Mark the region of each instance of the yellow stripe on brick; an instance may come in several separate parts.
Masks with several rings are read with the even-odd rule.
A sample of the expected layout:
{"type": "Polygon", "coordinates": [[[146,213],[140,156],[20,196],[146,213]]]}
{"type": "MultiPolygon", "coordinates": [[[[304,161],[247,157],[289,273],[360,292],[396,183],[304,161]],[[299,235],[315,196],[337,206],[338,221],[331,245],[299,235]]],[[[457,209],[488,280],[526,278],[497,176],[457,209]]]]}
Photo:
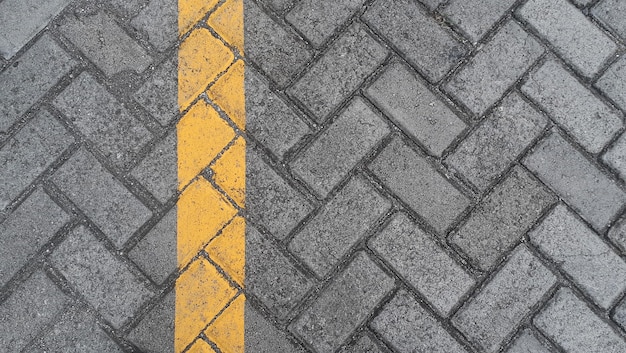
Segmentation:
{"type": "Polygon", "coordinates": [[[176,353],[213,353],[216,346],[221,352],[238,353],[244,352],[244,313],[245,297],[241,291],[244,281],[245,251],[245,221],[239,214],[245,203],[245,141],[240,132],[245,128],[244,65],[240,57],[243,53],[243,0],[179,0],[179,36],[184,39],[180,46],[178,56],[178,99],[180,111],[185,113],[177,125],[178,183],[181,194],[177,206],[177,249],[178,265],[183,271],[176,282],[175,349],[176,353]],[[208,180],[205,171],[209,168],[211,172],[208,180]],[[198,23],[208,17],[206,24],[198,23]],[[216,34],[206,28],[207,24],[216,34]]]}

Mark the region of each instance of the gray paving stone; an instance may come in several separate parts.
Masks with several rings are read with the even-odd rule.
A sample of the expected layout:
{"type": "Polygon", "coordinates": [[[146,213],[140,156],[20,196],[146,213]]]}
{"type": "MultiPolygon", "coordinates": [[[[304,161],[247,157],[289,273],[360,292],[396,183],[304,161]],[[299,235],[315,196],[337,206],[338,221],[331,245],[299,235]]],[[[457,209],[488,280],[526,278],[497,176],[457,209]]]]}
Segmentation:
{"type": "Polygon", "coordinates": [[[605,0],[600,2],[592,8],[591,12],[594,17],[597,18],[606,25],[614,30],[624,39],[626,39],[626,21],[622,15],[626,10],[626,3],[620,0],[605,0]]]}
{"type": "Polygon", "coordinates": [[[85,297],[88,302],[107,320],[115,327],[119,328],[134,314],[141,305],[153,295],[129,270],[126,265],[112,255],[95,237],[85,226],[79,226],[73,230],[54,252],[51,257],[51,262],[63,275],[76,290],[85,297]]]}
{"type": "Polygon", "coordinates": [[[366,254],[361,252],[357,255],[347,268],[323,291],[315,302],[291,325],[290,329],[294,331],[319,352],[334,352],[343,343],[347,340],[350,335],[358,326],[362,325],[367,317],[378,303],[393,287],[394,281],[385,274],[366,254]]]}
{"type": "Polygon", "coordinates": [[[611,305],[623,292],[626,288],[626,262],[610,249],[601,239],[562,204],[559,204],[541,224],[529,233],[531,242],[542,252],[550,258],[566,273],[603,308],[608,309],[611,305]]]}
{"type": "Polygon", "coordinates": [[[618,105],[622,109],[626,110],[626,58],[622,57],[609,68],[598,80],[594,85],[598,88],[618,105]]]}
{"type": "Polygon", "coordinates": [[[92,61],[109,77],[127,70],[141,73],[152,63],[152,59],[145,50],[123,31],[109,15],[102,11],[95,12],[97,13],[67,14],[59,28],[62,34],[81,50],[86,57],[92,61]]]}
{"type": "Polygon", "coordinates": [[[153,308],[148,312],[134,329],[128,334],[127,338],[137,346],[145,353],[174,353],[175,313],[175,293],[173,289],[153,308]]]}
{"type": "Polygon", "coordinates": [[[272,352],[291,353],[304,353],[305,350],[291,342],[285,332],[279,330],[266,320],[263,316],[250,306],[247,300],[245,308],[245,318],[244,322],[245,328],[245,352],[251,352],[268,353],[272,352]]]}
{"type": "Polygon", "coordinates": [[[42,271],[37,271],[27,280],[19,286],[11,296],[0,305],[0,325],[0,353],[6,353],[19,352],[46,326],[61,312],[67,301],[65,296],[46,276],[42,271]]]}
{"type": "Polygon", "coordinates": [[[160,51],[164,51],[173,45],[176,41],[178,37],[178,9],[176,0],[151,0],[131,22],[133,27],[147,34],[149,42],[160,51]]]}
{"type": "Polygon", "coordinates": [[[246,93],[245,97],[246,113],[246,131],[255,137],[281,159],[284,157],[285,153],[297,143],[303,137],[312,132],[306,124],[298,115],[295,110],[276,94],[270,90],[268,85],[259,74],[248,66],[245,66],[245,87],[246,93]]]}
{"type": "Polygon", "coordinates": [[[561,288],[545,309],[534,319],[535,325],[547,336],[557,343],[568,353],[617,353],[626,351],[626,342],[603,321],[598,317],[579,299],[567,288],[561,288]]]}
{"type": "Polygon", "coordinates": [[[119,249],[137,229],[151,217],[151,212],[122,185],[114,176],[107,172],[91,154],[84,149],[80,149],[54,174],[53,181],[70,200],[95,223],[119,249]]]}
{"type": "Polygon", "coordinates": [[[163,204],[177,192],[177,156],[176,151],[177,141],[175,132],[170,132],[168,135],[152,147],[152,149],[148,154],[132,171],[131,175],[137,179],[143,185],[163,204]]]}
{"type": "Polygon", "coordinates": [[[54,203],[42,189],[38,188],[14,211],[0,224],[0,266],[0,287],[4,285],[8,280],[36,254],[43,245],[47,243],[64,224],[69,221],[69,217],[59,206],[54,203]]]}
{"type": "Polygon", "coordinates": [[[554,46],[558,54],[575,66],[584,76],[591,77],[596,74],[605,61],[615,53],[617,46],[609,37],[584,16],[582,12],[566,0],[530,0],[518,10],[518,15],[533,27],[554,46]]]}
{"type": "Polygon", "coordinates": [[[0,210],[4,209],[10,203],[59,157],[74,140],[61,124],[46,111],[40,111],[34,119],[30,121],[0,149],[0,197],[0,210]]]}
{"type": "Polygon", "coordinates": [[[297,2],[296,6],[287,13],[286,20],[296,27],[314,46],[319,47],[343,24],[363,5],[364,0],[344,0],[329,2],[322,2],[314,0],[303,0],[297,2]]]}
{"type": "Polygon", "coordinates": [[[386,57],[387,51],[368,34],[360,24],[353,24],[340,38],[333,42],[328,50],[310,69],[298,82],[287,91],[301,102],[313,113],[316,120],[320,122],[349,96],[374,70],[386,57]]]}
{"type": "Polygon", "coordinates": [[[549,353],[551,352],[527,329],[522,332],[522,333],[513,343],[510,347],[506,352],[509,353],[549,353]]]}
{"type": "Polygon", "coordinates": [[[161,125],[166,126],[176,117],[179,112],[177,97],[178,93],[177,56],[172,56],[159,65],[154,71],[151,76],[138,90],[133,96],[135,100],[143,106],[152,116],[158,120],[161,125]]]}
{"type": "Polygon", "coordinates": [[[556,282],[556,277],[537,258],[532,255],[525,245],[520,245],[513,253],[507,262],[491,280],[478,294],[467,302],[455,315],[452,320],[453,324],[466,334],[470,340],[487,352],[498,352],[501,344],[506,337],[513,333],[532,307],[537,303],[556,282]]]}
{"type": "Polygon", "coordinates": [[[88,73],[83,73],[74,80],[53,102],[65,115],[78,130],[97,146],[99,150],[117,166],[121,168],[127,167],[132,161],[136,153],[151,139],[152,135],[139,120],[132,115],[126,108],[88,73]]]}
{"type": "Polygon", "coordinates": [[[515,167],[507,178],[493,189],[479,204],[473,211],[465,224],[457,231],[451,235],[450,241],[460,248],[483,270],[488,270],[518,241],[543,213],[550,206],[556,202],[556,198],[524,169],[520,167],[515,167]]]}
{"type": "Polygon", "coordinates": [[[453,95],[469,108],[472,112],[480,116],[502,96],[505,92],[539,57],[545,51],[539,42],[513,21],[511,20],[505,26],[501,28],[491,41],[484,46],[445,86],[445,90],[453,95]]]}
{"type": "Polygon", "coordinates": [[[622,135],[607,151],[602,157],[602,160],[618,172],[622,179],[626,181],[626,135],[622,135]]]}
{"type": "Polygon", "coordinates": [[[341,352],[348,353],[384,353],[367,335],[363,334],[353,346],[341,352]]]}
{"type": "Polygon", "coordinates": [[[429,161],[404,144],[400,139],[396,137],[382,152],[369,167],[397,196],[405,202],[429,224],[435,228],[438,233],[442,234],[469,205],[471,201],[451,184],[431,165],[429,161]]]}
{"type": "Polygon", "coordinates": [[[298,303],[312,286],[314,282],[302,274],[279,250],[273,243],[262,235],[252,226],[248,225],[246,233],[246,271],[245,285],[247,289],[253,293],[271,310],[280,317],[285,317],[298,303]]]}
{"type": "Polygon", "coordinates": [[[612,319],[617,323],[624,329],[626,329],[626,298],[624,299],[623,299],[615,309],[614,312],[612,319]]]}
{"type": "Polygon", "coordinates": [[[481,125],[468,136],[446,160],[447,164],[460,173],[482,192],[489,187],[521,154],[542,132],[548,123],[547,119],[521,98],[517,93],[513,92],[504,99],[498,108],[493,111],[481,125]]]}
{"type": "Polygon", "coordinates": [[[395,296],[374,319],[371,324],[372,329],[381,336],[397,351],[401,353],[425,352],[434,353],[463,353],[467,352],[441,325],[438,321],[417,302],[408,292],[401,290],[395,296]]]}
{"type": "MultiPolygon", "coordinates": [[[[37,101],[66,74],[72,69],[75,63],[68,54],[63,51],[48,35],[44,35],[27,51],[21,56],[17,66],[13,65],[6,68],[0,75],[0,114],[0,132],[5,132],[37,101]]],[[[3,1],[1,5],[8,5],[8,1],[3,1]]]]}
{"type": "Polygon", "coordinates": [[[285,11],[288,8],[296,1],[294,0],[260,0],[268,4],[270,7],[279,12],[285,11]]]}
{"type": "Polygon", "coordinates": [[[626,200],[626,194],[617,186],[615,182],[609,179],[577,151],[559,134],[559,133],[555,132],[540,143],[536,149],[525,159],[524,164],[561,197],[597,230],[603,230],[619,211],[626,200]]]}
{"type": "Polygon", "coordinates": [[[375,3],[364,15],[365,21],[406,56],[409,62],[418,69],[431,81],[439,81],[467,53],[467,49],[427,14],[423,12],[415,1],[407,0],[382,0],[375,3]]]}
{"type": "Polygon", "coordinates": [[[177,242],[176,244],[177,227],[176,208],[174,207],[162,218],[128,254],[129,258],[136,264],[152,279],[157,283],[162,284],[169,275],[176,269],[178,264],[176,256],[177,242]]]}
{"type": "Polygon", "coordinates": [[[276,238],[284,239],[289,233],[313,208],[303,195],[288,184],[262,160],[259,152],[249,149],[246,153],[246,207],[249,214],[252,218],[265,226],[276,238]]]}
{"type": "Polygon", "coordinates": [[[330,126],[290,164],[291,170],[324,198],[339,182],[345,178],[348,174],[390,131],[385,121],[367,106],[361,97],[355,97],[350,104],[330,126]]]}
{"type": "Polygon", "coordinates": [[[403,65],[399,63],[393,63],[386,70],[366,91],[367,96],[406,133],[421,144],[433,155],[439,156],[466,127],[465,123],[457,117],[453,111],[428,89],[424,82],[403,65]]]}
{"type": "Polygon", "coordinates": [[[424,4],[427,7],[432,10],[434,10],[436,7],[445,2],[445,0],[420,0],[420,2],[424,4]]]}
{"type": "Polygon", "coordinates": [[[553,60],[549,60],[540,67],[536,72],[532,73],[528,80],[521,88],[524,93],[545,109],[555,122],[563,126],[584,147],[592,153],[598,153],[612,138],[622,126],[622,114],[609,106],[596,97],[574,77],[570,74],[559,64],[553,60]]]}
{"type": "Polygon", "coordinates": [[[475,284],[475,280],[466,272],[422,230],[404,214],[400,213],[394,216],[391,222],[383,231],[370,240],[369,244],[371,248],[379,254],[410,284],[415,288],[444,316],[448,316],[453,307],[457,304],[463,295],[475,284]]]}
{"type": "Polygon", "coordinates": [[[254,62],[280,86],[285,85],[295,74],[299,72],[305,63],[311,58],[312,54],[306,44],[293,33],[287,31],[261,10],[257,5],[252,2],[248,1],[244,7],[244,20],[246,24],[245,38],[246,48],[246,56],[254,62]]]}
{"type": "Polygon", "coordinates": [[[622,217],[617,223],[611,226],[608,233],[608,237],[612,242],[614,244],[622,251],[622,255],[626,255],[626,218],[622,217]]]}
{"type": "Polygon", "coordinates": [[[314,218],[310,220],[300,232],[296,234],[289,245],[289,250],[301,259],[319,276],[323,277],[331,271],[335,266],[366,233],[391,207],[391,203],[383,197],[365,180],[358,176],[352,179],[337,195],[328,202],[314,218]]]}
{"type": "Polygon", "coordinates": [[[474,43],[478,42],[500,18],[502,18],[515,2],[515,0],[484,0],[471,2],[459,0],[453,0],[445,6],[441,12],[466,33],[467,33],[474,43]]]}
{"type": "Polygon", "coordinates": [[[104,0],[107,2],[115,9],[120,12],[126,16],[136,14],[141,8],[146,1],[147,0],[104,0]]]}
{"type": "Polygon", "coordinates": [[[15,54],[34,37],[47,26],[49,22],[63,10],[72,0],[53,0],[42,2],[34,0],[6,0],[0,3],[0,55],[6,59],[10,58],[15,54]]]}

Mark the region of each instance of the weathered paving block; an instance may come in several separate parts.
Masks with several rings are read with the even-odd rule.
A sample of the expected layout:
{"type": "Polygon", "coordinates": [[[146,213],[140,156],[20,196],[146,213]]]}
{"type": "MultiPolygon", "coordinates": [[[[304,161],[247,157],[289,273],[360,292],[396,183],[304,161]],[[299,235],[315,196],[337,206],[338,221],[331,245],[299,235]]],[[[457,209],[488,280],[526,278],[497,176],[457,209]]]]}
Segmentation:
{"type": "Polygon", "coordinates": [[[575,296],[569,288],[561,288],[547,306],[534,320],[535,325],[548,337],[554,341],[569,353],[617,353],[626,351],[626,341],[621,337],[607,324],[601,319],[582,301],[575,296]]]}
{"type": "Polygon", "coordinates": [[[474,43],[478,42],[487,32],[511,7],[515,2],[515,0],[488,0],[474,1],[470,2],[461,0],[452,0],[443,8],[442,13],[458,26],[466,33],[467,33],[474,43]]]}
{"type": "Polygon", "coordinates": [[[145,50],[123,31],[109,15],[102,11],[91,14],[69,14],[59,28],[62,34],[81,50],[86,57],[92,61],[108,76],[129,70],[141,73],[152,63],[152,59],[145,50]]]}
{"type": "Polygon", "coordinates": [[[63,10],[72,0],[53,0],[41,2],[34,0],[7,0],[0,3],[0,55],[6,59],[10,58],[15,54],[35,36],[39,32],[45,28],[51,20],[63,10]]]}
{"type": "Polygon", "coordinates": [[[421,306],[408,292],[401,290],[395,296],[374,319],[371,324],[372,329],[391,345],[395,350],[401,353],[423,352],[438,353],[468,353],[442,326],[440,322],[421,306]]]}
{"type": "Polygon", "coordinates": [[[34,119],[29,122],[0,149],[0,198],[0,210],[4,209],[11,202],[59,157],[74,140],[61,124],[45,110],[39,112],[34,119]]]}
{"type": "Polygon", "coordinates": [[[615,309],[614,312],[613,317],[612,317],[614,321],[618,323],[622,328],[626,329],[626,299],[623,299],[615,309]]]}
{"type": "Polygon", "coordinates": [[[131,163],[134,156],[153,136],[139,120],[132,115],[126,108],[88,73],[83,73],[54,100],[54,105],[60,109],[76,128],[97,146],[99,150],[117,166],[122,168],[131,163]]]}
{"type": "Polygon", "coordinates": [[[488,270],[516,243],[543,213],[543,211],[556,201],[555,197],[538,181],[531,176],[526,170],[520,167],[515,167],[507,178],[493,189],[479,204],[462,227],[450,236],[450,241],[459,247],[483,270],[488,270]]]}
{"type": "Polygon", "coordinates": [[[152,149],[148,154],[132,171],[131,175],[134,177],[152,193],[160,202],[164,203],[177,192],[177,173],[176,134],[172,132],[152,147],[152,149]]]}
{"type": "Polygon", "coordinates": [[[368,34],[360,24],[353,24],[340,38],[333,42],[322,58],[315,62],[308,72],[293,86],[287,91],[304,104],[314,115],[315,119],[321,122],[363,82],[386,57],[387,51],[368,34]]]}
{"type": "Polygon", "coordinates": [[[543,46],[512,20],[501,28],[495,36],[445,85],[445,89],[463,103],[474,113],[480,116],[505,93],[505,92],[539,57],[544,51],[543,46]]]}
{"type": "Polygon", "coordinates": [[[64,224],[69,221],[69,217],[59,206],[54,203],[42,189],[38,188],[14,211],[0,224],[0,266],[0,287],[4,285],[10,278],[36,254],[43,245],[47,243],[64,224]]]}
{"type": "Polygon", "coordinates": [[[95,223],[119,249],[137,229],[151,217],[151,211],[129,192],[115,177],[105,170],[93,156],[84,149],[80,149],[57,171],[53,177],[54,182],[71,201],[95,223]]]}
{"type": "Polygon", "coordinates": [[[249,224],[246,228],[246,256],[245,287],[254,294],[271,310],[280,317],[285,317],[298,303],[314,283],[298,270],[279,250],[271,241],[267,239],[249,224]]]}
{"type": "MultiPolygon", "coordinates": [[[[72,69],[75,63],[68,54],[63,51],[48,35],[44,35],[21,57],[17,66],[13,65],[6,68],[0,75],[0,122],[0,132],[5,132],[37,101],[66,74],[72,69]]],[[[8,4],[8,1],[2,1],[1,5],[8,4]]]]}
{"type": "Polygon", "coordinates": [[[540,143],[534,151],[524,160],[524,164],[561,197],[597,230],[603,230],[619,211],[626,201],[626,194],[611,180],[602,173],[570,144],[557,132],[553,132],[550,136],[540,143]]]}
{"type": "Polygon", "coordinates": [[[359,339],[352,347],[340,352],[344,353],[383,353],[383,351],[373,342],[371,338],[364,334],[359,339]]]}
{"type": "Polygon", "coordinates": [[[428,160],[414,151],[397,137],[382,152],[369,167],[391,190],[429,224],[442,234],[470,204],[471,200],[458,190],[432,166],[428,160]]]}
{"type": "Polygon", "coordinates": [[[467,49],[437,22],[422,10],[415,1],[407,0],[379,0],[364,15],[365,21],[406,56],[409,62],[418,69],[431,81],[438,81],[467,53],[467,49]]]}
{"type": "Polygon", "coordinates": [[[318,276],[323,277],[343,258],[350,248],[360,240],[364,235],[391,207],[391,203],[383,197],[366,181],[358,176],[352,179],[336,196],[329,201],[313,219],[309,221],[306,225],[294,238],[289,245],[289,250],[304,261],[318,276]]]}
{"type": "Polygon", "coordinates": [[[343,272],[322,292],[318,298],[289,328],[294,331],[319,352],[334,352],[349,336],[357,327],[361,325],[377,304],[393,287],[394,281],[389,277],[364,253],[360,252],[343,272]]]}
{"type": "Polygon", "coordinates": [[[531,330],[525,329],[522,333],[513,343],[510,347],[506,352],[509,353],[551,353],[530,331],[531,330]]]}
{"type": "Polygon", "coordinates": [[[146,33],[148,37],[149,42],[153,45],[160,51],[164,51],[175,43],[178,36],[178,9],[176,0],[151,0],[131,22],[131,25],[135,28],[146,33]]]}
{"type": "Polygon", "coordinates": [[[598,153],[612,138],[622,126],[622,114],[609,106],[596,97],[573,76],[554,60],[550,60],[545,63],[535,72],[531,74],[528,80],[521,88],[524,93],[546,110],[553,119],[575,137],[580,144],[592,153],[598,153]]]}
{"type": "Polygon", "coordinates": [[[288,8],[296,1],[294,0],[260,0],[263,2],[269,4],[270,7],[279,12],[285,11],[288,8]]]}
{"type": "Polygon", "coordinates": [[[137,13],[145,2],[144,0],[104,0],[113,6],[117,10],[124,15],[129,16],[137,13]]]}
{"type": "Polygon", "coordinates": [[[614,63],[598,80],[594,85],[598,88],[618,105],[622,109],[626,110],[626,58],[622,58],[614,63]]]}
{"type": "Polygon", "coordinates": [[[614,244],[620,249],[623,255],[626,255],[626,218],[622,217],[617,223],[611,226],[608,233],[608,237],[612,242],[614,244]]]}
{"type": "Polygon", "coordinates": [[[172,56],[159,65],[154,71],[151,76],[139,89],[133,96],[137,102],[141,104],[152,116],[158,120],[161,125],[168,125],[176,116],[179,112],[177,97],[177,78],[177,56],[172,56]]]}
{"type": "Polygon", "coordinates": [[[620,0],[605,0],[600,2],[595,6],[591,10],[592,15],[609,27],[615,30],[622,38],[626,39],[626,21],[622,15],[622,14],[626,12],[626,3],[620,0]]]}
{"type": "Polygon", "coordinates": [[[349,106],[339,116],[315,141],[290,164],[292,171],[324,198],[340,181],[344,179],[357,163],[365,157],[390,131],[385,121],[367,106],[362,98],[358,97],[353,99],[349,106]]]}
{"type": "Polygon", "coordinates": [[[480,292],[466,303],[453,317],[452,323],[467,335],[469,339],[487,352],[498,352],[501,344],[506,337],[513,333],[516,328],[529,311],[546,293],[556,282],[556,278],[524,245],[520,245],[513,253],[509,260],[480,292]]]}
{"type": "Polygon", "coordinates": [[[426,84],[401,63],[393,63],[366,91],[367,96],[406,133],[420,143],[431,153],[439,157],[455,138],[466,128],[466,124],[456,116],[454,112],[427,88],[426,84]]]}
{"type": "Polygon", "coordinates": [[[542,132],[547,123],[547,119],[521,98],[517,93],[513,92],[503,100],[499,107],[493,111],[481,125],[468,136],[445,161],[454,169],[459,172],[481,191],[490,186],[520,155],[542,132]]]}
{"type": "Polygon", "coordinates": [[[71,231],[69,235],[59,246],[51,256],[51,262],[63,275],[73,287],[77,289],[98,312],[114,326],[119,328],[134,314],[141,305],[153,295],[130,271],[125,264],[111,254],[107,250],[87,228],[81,225],[71,231]]]}
{"type": "Polygon", "coordinates": [[[129,333],[127,337],[133,344],[147,352],[174,353],[175,313],[175,291],[172,290],[153,308],[146,314],[135,328],[129,333]]]}
{"type": "Polygon", "coordinates": [[[606,309],[621,295],[626,288],[626,262],[608,247],[601,239],[562,204],[559,204],[541,224],[529,233],[531,242],[543,253],[550,258],[584,290],[591,296],[598,305],[606,309]]]}
{"type": "Polygon", "coordinates": [[[276,328],[259,313],[255,309],[251,307],[247,300],[245,310],[245,318],[244,322],[245,328],[245,352],[272,352],[297,353],[305,353],[304,349],[297,346],[289,340],[285,332],[281,331],[276,328]]]}
{"type": "Polygon", "coordinates": [[[67,301],[65,296],[46,276],[42,271],[37,271],[14,291],[11,296],[0,305],[0,326],[0,353],[6,353],[19,352],[47,326],[63,309],[67,301]]]}
{"type": "Polygon", "coordinates": [[[617,49],[617,45],[603,32],[584,16],[582,12],[566,0],[530,0],[518,10],[518,15],[538,31],[540,35],[549,41],[554,47],[559,55],[576,67],[584,76],[591,77],[596,74],[605,61],[611,57],[617,49]]]}
{"type": "Polygon", "coordinates": [[[444,251],[434,242],[432,238],[409,219],[404,213],[396,215],[388,226],[380,233],[370,240],[370,247],[379,254],[410,284],[415,288],[444,316],[448,316],[451,310],[468,290],[475,284],[475,280],[464,270],[444,251]]]}

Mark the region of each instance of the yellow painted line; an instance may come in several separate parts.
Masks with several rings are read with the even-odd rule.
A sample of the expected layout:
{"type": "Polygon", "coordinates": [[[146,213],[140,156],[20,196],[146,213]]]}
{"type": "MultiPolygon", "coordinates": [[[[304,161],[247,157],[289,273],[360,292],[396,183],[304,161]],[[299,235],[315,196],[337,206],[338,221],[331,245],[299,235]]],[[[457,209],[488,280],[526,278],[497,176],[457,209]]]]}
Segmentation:
{"type": "Polygon", "coordinates": [[[245,141],[239,132],[245,130],[244,64],[240,57],[243,53],[243,0],[179,0],[179,36],[184,39],[179,48],[178,57],[178,99],[180,111],[185,113],[177,125],[178,184],[181,193],[177,206],[177,251],[178,265],[183,271],[176,283],[175,334],[175,352],[180,353],[214,353],[216,347],[223,353],[242,353],[244,349],[244,312],[245,298],[241,290],[244,284],[245,252],[245,220],[238,214],[245,204],[245,141]],[[212,171],[210,181],[200,174],[208,168],[212,171]],[[206,23],[200,23],[208,15],[206,23]]]}

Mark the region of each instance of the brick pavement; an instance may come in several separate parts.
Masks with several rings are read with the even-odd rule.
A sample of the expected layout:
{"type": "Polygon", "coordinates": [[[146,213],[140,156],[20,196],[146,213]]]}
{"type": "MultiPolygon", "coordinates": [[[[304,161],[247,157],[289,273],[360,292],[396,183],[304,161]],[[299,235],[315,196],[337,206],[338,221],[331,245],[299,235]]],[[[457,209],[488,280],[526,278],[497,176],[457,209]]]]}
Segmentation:
{"type": "MultiPolygon", "coordinates": [[[[231,88],[227,75],[202,95],[197,112],[209,118],[214,129],[213,149],[198,154],[205,167],[189,172],[225,192],[223,212],[232,218],[244,201],[223,177],[231,149],[246,147],[246,193],[245,197],[246,247],[245,298],[231,300],[245,274],[229,269],[219,242],[244,221],[236,216],[188,267],[179,268],[176,256],[177,206],[176,125],[179,121],[177,78],[178,27],[197,28],[180,49],[193,50],[193,43],[238,42],[220,35],[231,1],[207,1],[203,13],[189,15],[190,23],[179,23],[175,0],[53,0],[43,5],[34,0],[0,0],[0,352],[174,352],[175,281],[214,272],[221,294],[207,299],[216,318],[187,352],[230,352],[224,341],[230,328],[223,312],[245,306],[245,345],[248,352],[384,352],[626,353],[626,64],[626,4],[620,0],[346,0],[327,2],[303,0],[245,0],[245,67],[232,66],[229,76],[245,70],[245,127],[237,105],[215,104],[231,88]],[[220,114],[206,114],[217,106],[220,114]]],[[[222,65],[240,56],[229,49],[212,52],[205,67],[222,65]]],[[[187,104],[206,89],[199,86],[178,97],[187,104]]],[[[212,285],[201,282],[196,288],[198,297],[212,285]]]]}

